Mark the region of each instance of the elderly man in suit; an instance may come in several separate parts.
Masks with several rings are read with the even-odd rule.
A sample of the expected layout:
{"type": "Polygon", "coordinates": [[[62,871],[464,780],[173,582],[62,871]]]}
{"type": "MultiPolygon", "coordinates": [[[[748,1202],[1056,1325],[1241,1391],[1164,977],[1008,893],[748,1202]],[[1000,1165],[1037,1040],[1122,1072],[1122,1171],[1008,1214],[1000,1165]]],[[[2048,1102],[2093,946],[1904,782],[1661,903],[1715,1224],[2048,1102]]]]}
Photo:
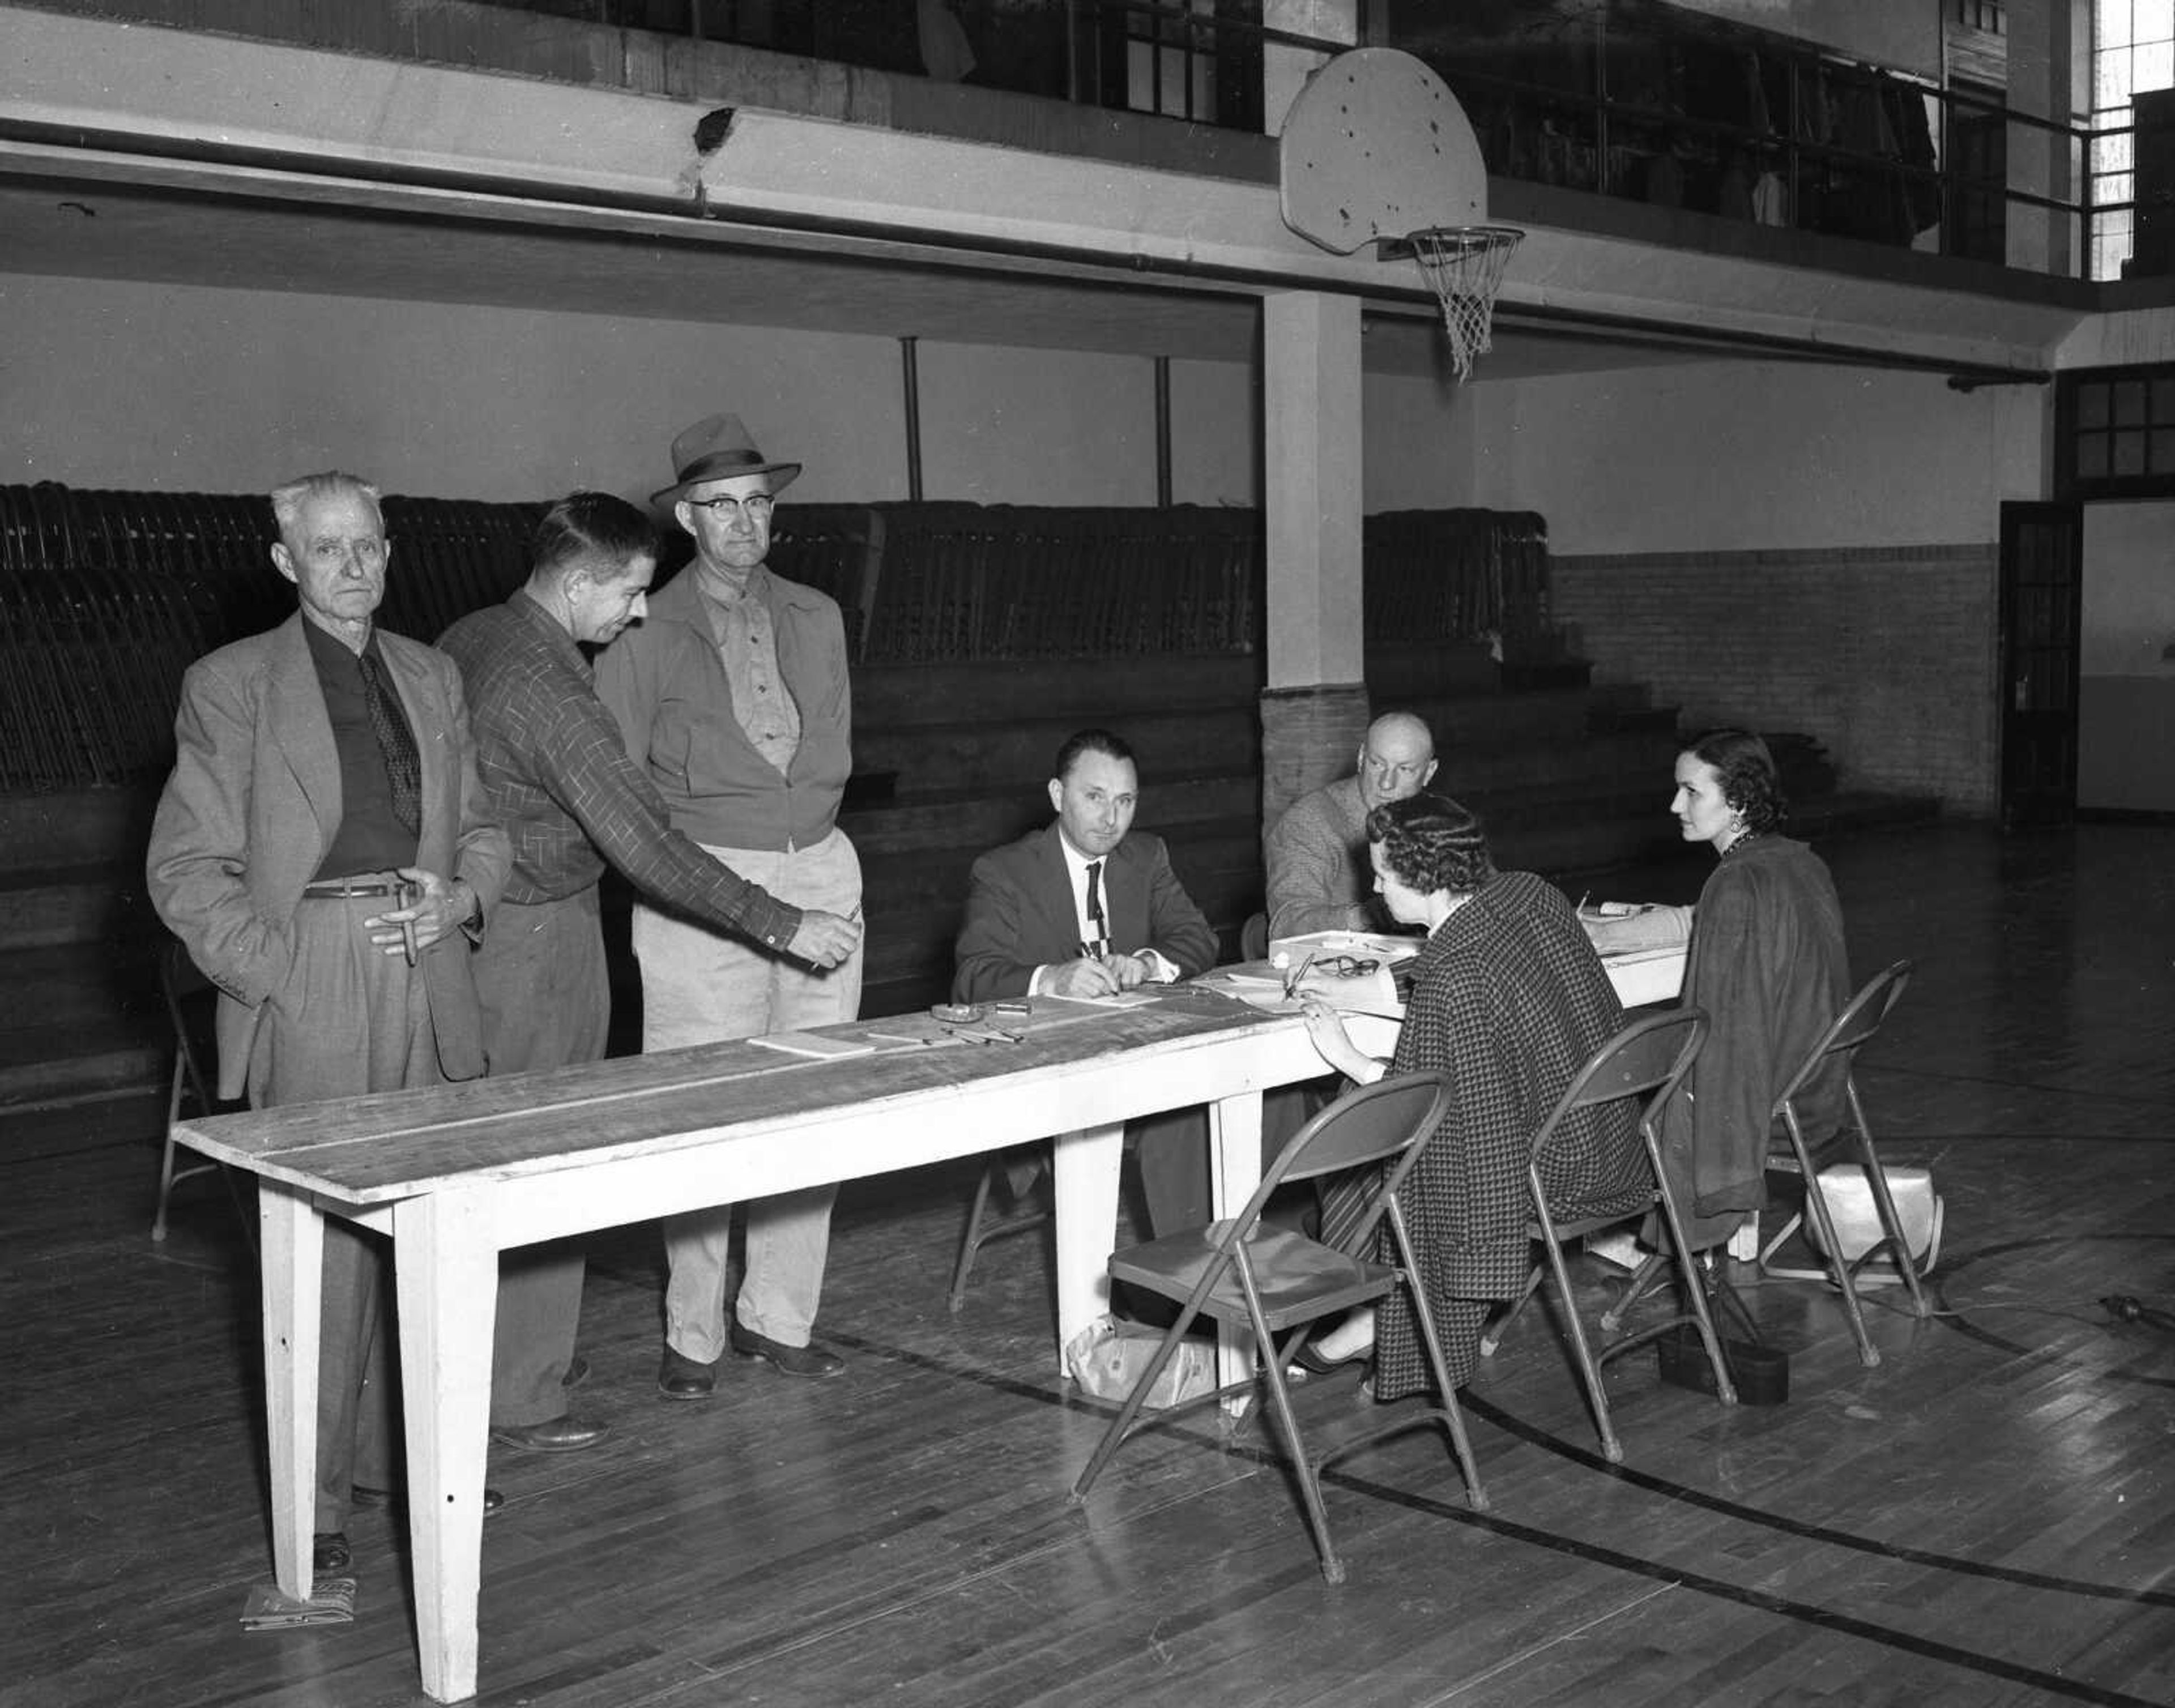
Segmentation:
{"type": "MultiPolygon", "coordinates": [[[[1131,829],[1138,799],[1137,767],[1130,746],[1109,731],[1090,729],[1075,734],[1060,747],[1048,790],[1057,816],[1051,824],[978,859],[973,869],[964,922],[956,944],[953,996],[963,1002],[1031,995],[1090,997],[1192,976],[1216,963],[1216,934],[1175,876],[1161,838],[1131,829]]],[[[1208,1209],[1205,1120],[1197,1108],[1145,1119],[1131,1124],[1151,1225],[1158,1235],[1202,1223],[1208,1209]]]]}
{"type": "MultiPolygon", "coordinates": [[[[441,653],[375,628],[389,556],[376,488],[349,474],[327,472],[289,483],[270,496],[279,534],[271,558],[299,593],[299,612],[274,630],[231,644],[198,661],[185,675],[176,723],[176,760],[155,814],[146,866],[150,893],[160,916],[220,992],[217,1017],[220,1090],[262,1108],[467,1079],[485,1070],[469,950],[506,878],[511,852],[481,791],[458,669],[441,653]]],[[[346,1517],[356,1499],[390,1499],[393,1476],[380,1316],[385,1266],[379,1239],[334,1218],[327,1227],[324,1251],[314,1563],[320,1574],[347,1570],[346,1517]]]]}

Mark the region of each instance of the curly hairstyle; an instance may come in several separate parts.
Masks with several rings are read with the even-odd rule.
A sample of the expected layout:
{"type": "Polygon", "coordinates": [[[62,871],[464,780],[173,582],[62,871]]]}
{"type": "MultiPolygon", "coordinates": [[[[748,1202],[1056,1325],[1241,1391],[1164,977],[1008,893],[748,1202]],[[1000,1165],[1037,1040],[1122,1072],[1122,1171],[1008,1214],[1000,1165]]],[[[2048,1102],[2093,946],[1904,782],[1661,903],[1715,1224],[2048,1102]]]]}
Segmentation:
{"type": "Polygon", "coordinates": [[[1477,814],[1446,795],[1425,791],[1373,808],[1365,821],[1368,841],[1382,848],[1382,865],[1406,887],[1422,894],[1445,892],[1456,896],[1476,892],[1494,879],[1496,870],[1483,827],[1477,814]]]}
{"type": "Polygon", "coordinates": [[[1761,833],[1771,831],[1787,818],[1788,805],[1771,751],[1758,735],[1741,729],[1726,728],[1706,732],[1686,746],[1682,751],[1712,767],[1717,773],[1724,801],[1741,817],[1748,832],[1761,833]]]}

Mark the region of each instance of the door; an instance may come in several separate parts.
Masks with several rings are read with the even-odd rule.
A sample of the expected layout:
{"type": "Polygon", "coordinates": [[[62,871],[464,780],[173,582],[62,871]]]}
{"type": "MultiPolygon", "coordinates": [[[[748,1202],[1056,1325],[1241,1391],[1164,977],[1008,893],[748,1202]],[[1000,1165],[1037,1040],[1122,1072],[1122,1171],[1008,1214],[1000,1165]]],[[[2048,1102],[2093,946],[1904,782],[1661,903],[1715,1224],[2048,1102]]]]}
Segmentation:
{"type": "Polygon", "coordinates": [[[2077,778],[2082,518],[2079,505],[2009,502],[2001,507],[1999,570],[2002,708],[2001,817],[2004,828],[2068,822],[2075,814],[2077,778]]]}

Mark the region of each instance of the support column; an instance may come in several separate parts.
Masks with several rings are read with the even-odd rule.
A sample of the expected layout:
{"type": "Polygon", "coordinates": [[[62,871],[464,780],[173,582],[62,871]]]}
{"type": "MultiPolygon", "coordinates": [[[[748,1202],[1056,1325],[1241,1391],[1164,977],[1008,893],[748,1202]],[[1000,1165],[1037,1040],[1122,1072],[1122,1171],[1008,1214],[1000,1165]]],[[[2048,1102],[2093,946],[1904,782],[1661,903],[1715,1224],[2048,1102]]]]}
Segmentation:
{"type": "Polygon", "coordinates": [[[1266,534],[1266,686],[1261,700],[1264,773],[1263,824],[1273,824],[1294,800],[1349,770],[1369,718],[1364,676],[1361,570],[1363,473],[1360,307],[1357,297],[1282,291],[1264,299],[1264,478],[1266,534]]]}

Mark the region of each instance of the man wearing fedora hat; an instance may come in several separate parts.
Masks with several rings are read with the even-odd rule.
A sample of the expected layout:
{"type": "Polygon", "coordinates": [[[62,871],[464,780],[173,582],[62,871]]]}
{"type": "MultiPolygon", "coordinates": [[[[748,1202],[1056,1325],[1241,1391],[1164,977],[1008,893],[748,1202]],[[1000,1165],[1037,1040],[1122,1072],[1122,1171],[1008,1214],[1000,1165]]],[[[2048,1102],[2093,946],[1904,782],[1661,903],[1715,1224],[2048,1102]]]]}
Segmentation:
{"type": "MultiPolygon", "coordinates": [[[[630,752],[667,801],[672,826],[783,903],[851,922],[850,952],[833,967],[816,967],[637,900],[631,929],[643,982],[646,1052],[817,1026],[855,1017],[861,989],[860,872],[853,846],[835,824],[850,767],[850,697],[843,621],[834,600],[767,570],[773,502],[802,465],[766,458],[735,415],[713,415],[680,433],[671,446],[675,480],[654,496],[695,542],[695,561],[648,600],[646,617],[599,659],[595,689],[620,724],[630,752]]],[[[821,1186],[746,1206],[746,1271],[730,1326],[724,1310],[730,1206],[665,1218],[669,1276],[660,1391],[675,1400],[707,1397],[725,1347],[795,1376],[836,1375],[843,1361],[810,1337],[820,1299],[834,1186],[821,1186]]]]}

